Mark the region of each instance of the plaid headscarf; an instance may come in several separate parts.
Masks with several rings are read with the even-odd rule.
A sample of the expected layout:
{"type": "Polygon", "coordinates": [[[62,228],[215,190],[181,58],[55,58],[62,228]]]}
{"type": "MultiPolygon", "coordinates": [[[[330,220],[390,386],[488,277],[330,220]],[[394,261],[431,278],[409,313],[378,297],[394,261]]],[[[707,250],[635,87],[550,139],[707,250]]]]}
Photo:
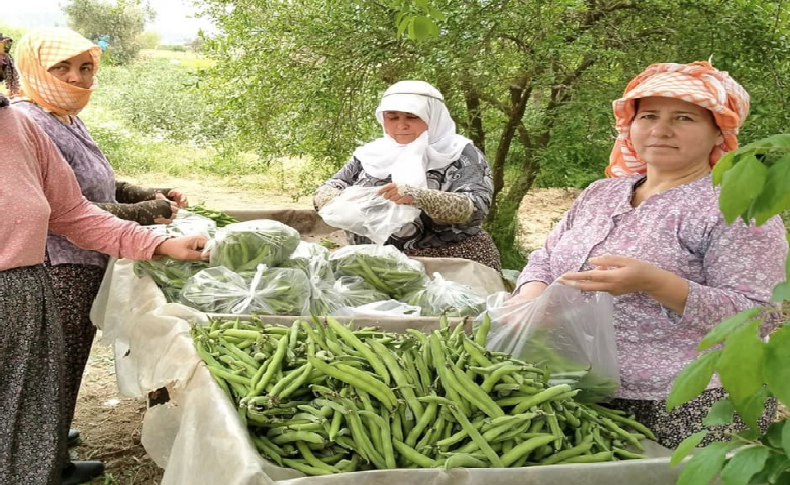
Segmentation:
{"type": "Polygon", "coordinates": [[[646,172],[646,164],[638,157],[630,138],[630,129],[635,116],[635,99],[649,97],[670,97],[693,103],[711,111],[717,125],[723,134],[724,142],[713,149],[709,158],[711,167],[727,152],[737,149],[738,145],[737,133],[749,113],[749,94],[726,72],[718,71],[709,62],[696,62],[688,64],[664,63],[650,65],[645,71],[634,78],[625,89],[623,97],[613,102],[613,107],[618,135],[610,156],[610,162],[605,174],[610,177],[620,177],[646,172]]]}
{"type": "Polygon", "coordinates": [[[37,104],[46,110],[60,117],[75,116],[85,107],[96,84],[95,79],[92,88],[86,89],[68,84],[48,72],[49,69],[60,62],[86,52],[90,53],[93,60],[94,75],[98,69],[102,49],[79,34],[67,28],[48,28],[30,32],[21,38],[17,50],[17,64],[20,76],[20,99],[27,99],[37,104]]]}

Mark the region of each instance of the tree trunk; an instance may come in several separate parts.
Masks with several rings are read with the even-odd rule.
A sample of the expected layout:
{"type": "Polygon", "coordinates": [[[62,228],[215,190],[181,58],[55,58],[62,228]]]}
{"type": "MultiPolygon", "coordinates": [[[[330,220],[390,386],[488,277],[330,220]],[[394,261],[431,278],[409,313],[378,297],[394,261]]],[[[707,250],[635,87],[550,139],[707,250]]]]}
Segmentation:
{"type": "Polygon", "coordinates": [[[468,116],[469,137],[480,150],[485,154],[485,132],[483,127],[481,103],[478,95],[472,88],[464,89],[464,94],[468,116]]]}

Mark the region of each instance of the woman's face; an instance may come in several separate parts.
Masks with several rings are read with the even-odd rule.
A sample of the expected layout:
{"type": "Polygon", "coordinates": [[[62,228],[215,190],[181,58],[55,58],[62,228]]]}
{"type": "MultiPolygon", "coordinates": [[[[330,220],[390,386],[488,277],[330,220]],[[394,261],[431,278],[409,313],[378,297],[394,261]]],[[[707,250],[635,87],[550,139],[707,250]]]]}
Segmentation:
{"type": "Polygon", "coordinates": [[[639,99],[637,112],[631,128],[631,140],[638,155],[647,164],[665,170],[677,170],[682,171],[697,164],[708,165],[710,153],[715,146],[723,142],[723,136],[710,111],[698,105],[675,98],[661,97],[648,97],[639,99]]]}
{"type": "Polygon", "coordinates": [[[64,82],[81,88],[88,89],[93,86],[94,78],[94,65],[92,56],[89,52],[85,52],[78,55],[60,62],[49,69],[48,72],[64,82]]]}
{"type": "Polygon", "coordinates": [[[387,111],[383,113],[383,124],[385,132],[397,142],[401,144],[406,144],[410,143],[428,129],[428,124],[416,115],[411,113],[398,111],[387,111]]]}

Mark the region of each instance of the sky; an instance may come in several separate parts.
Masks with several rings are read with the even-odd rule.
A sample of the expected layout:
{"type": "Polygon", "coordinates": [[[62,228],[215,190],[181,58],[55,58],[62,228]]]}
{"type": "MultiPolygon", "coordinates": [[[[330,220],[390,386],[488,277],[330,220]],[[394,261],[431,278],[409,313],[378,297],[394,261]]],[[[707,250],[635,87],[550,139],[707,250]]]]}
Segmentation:
{"type": "MultiPolygon", "coordinates": [[[[192,5],[194,0],[150,0],[151,7],[157,12],[157,16],[153,23],[149,24],[146,29],[160,33],[163,44],[179,44],[188,42],[196,37],[199,29],[211,31],[211,24],[208,20],[189,18],[197,11],[192,5]]],[[[61,10],[61,5],[67,0],[21,0],[14,3],[12,8],[5,8],[0,10],[0,22],[14,27],[27,28],[58,26],[63,26],[67,24],[65,16],[61,10]]]]}

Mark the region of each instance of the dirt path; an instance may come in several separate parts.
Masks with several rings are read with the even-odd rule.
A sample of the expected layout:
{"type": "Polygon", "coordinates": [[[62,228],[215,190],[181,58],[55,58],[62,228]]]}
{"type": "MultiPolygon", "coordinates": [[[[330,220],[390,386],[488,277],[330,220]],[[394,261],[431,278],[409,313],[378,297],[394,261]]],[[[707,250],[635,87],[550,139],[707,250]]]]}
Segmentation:
{"type": "MultiPolygon", "coordinates": [[[[146,406],[145,401],[125,398],[119,396],[115,380],[112,349],[101,345],[96,341],[85,373],[77,407],[74,426],[82,432],[83,443],[72,451],[74,458],[103,460],[107,466],[106,476],[93,481],[93,485],[153,485],[160,483],[162,471],[146,454],[140,442],[142,421],[146,406]]],[[[230,185],[218,178],[185,178],[177,179],[154,176],[142,177],[123,177],[124,180],[145,186],[162,187],[178,187],[184,191],[192,202],[204,202],[209,207],[217,209],[261,208],[265,209],[290,208],[312,208],[311,201],[307,196],[295,202],[291,194],[254,192],[230,185]]],[[[519,237],[526,250],[539,247],[553,224],[560,218],[577,194],[576,190],[550,189],[537,189],[526,196],[518,217],[523,229],[519,237]]]]}

